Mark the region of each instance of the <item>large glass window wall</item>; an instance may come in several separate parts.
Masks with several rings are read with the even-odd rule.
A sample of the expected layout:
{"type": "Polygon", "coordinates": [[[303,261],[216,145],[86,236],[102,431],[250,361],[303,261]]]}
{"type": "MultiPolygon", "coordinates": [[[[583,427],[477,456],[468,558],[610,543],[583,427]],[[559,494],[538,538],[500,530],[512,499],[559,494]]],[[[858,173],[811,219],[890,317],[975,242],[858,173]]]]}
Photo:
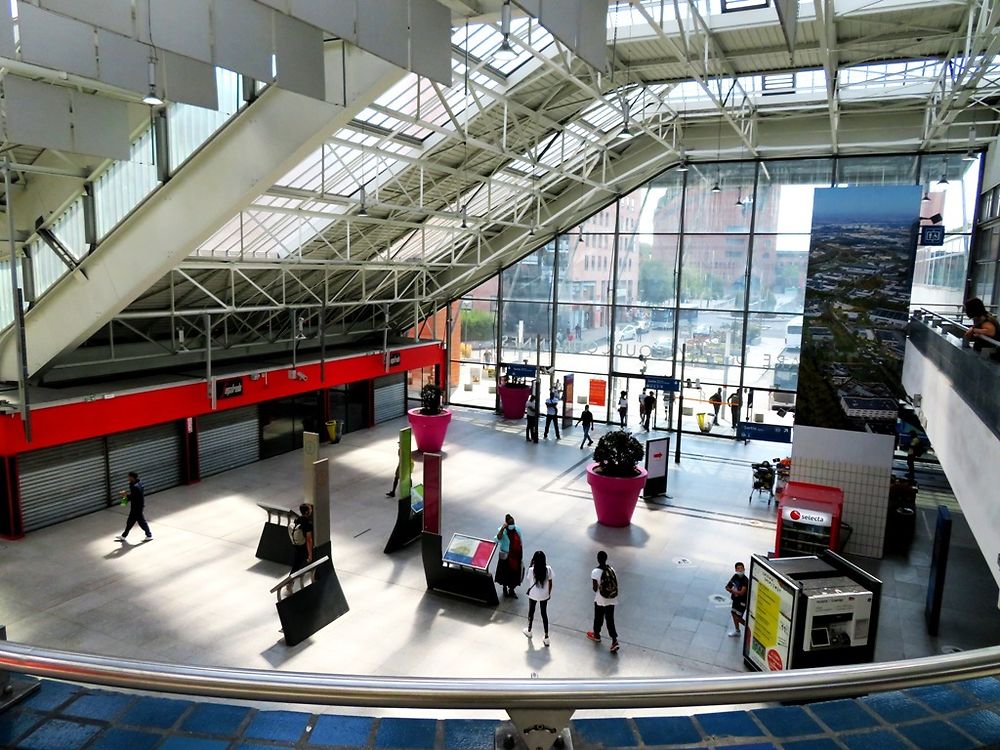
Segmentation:
{"type": "MultiPolygon", "coordinates": [[[[628,427],[638,426],[638,400],[647,376],[682,377],[683,408],[666,394],[658,394],[657,426],[734,437],[733,408],[724,402],[716,419],[712,396],[721,390],[723,402],[739,393],[738,421],[789,425],[793,422],[815,189],[869,185],[915,185],[933,202],[921,201],[920,215],[945,222],[945,245],[917,250],[912,303],[946,300],[958,304],[969,268],[980,166],[957,155],[890,155],[694,165],[686,172],[671,170],[629,193],[482,284],[460,301],[460,351],[452,351],[453,374],[458,364],[462,376],[451,384],[450,400],[457,404],[496,406],[495,384],[503,364],[527,363],[553,369],[543,377],[543,389],[573,373],[575,414],[593,397],[602,400],[591,407],[598,419],[618,422],[616,404],[622,391],[629,400],[628,427]]],[[[987,230],[975,246],[978,289],[992,294],[996,276],[998,235],[990,215],[987,230]]]]}

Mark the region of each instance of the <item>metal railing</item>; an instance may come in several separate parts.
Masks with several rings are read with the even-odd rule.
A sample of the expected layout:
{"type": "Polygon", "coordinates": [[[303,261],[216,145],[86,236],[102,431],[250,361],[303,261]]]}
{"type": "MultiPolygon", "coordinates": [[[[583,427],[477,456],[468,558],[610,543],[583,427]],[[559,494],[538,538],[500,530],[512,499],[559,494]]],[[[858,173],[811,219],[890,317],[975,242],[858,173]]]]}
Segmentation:
{"type": "Polygon", "coordinates": [[[660,708],[825,699],[1000,675],[1000,646],[903,661],[768,673],[654,678],[568,679],[389,677],[323,674],[178,665],[76,653],[11,642],[0,642],[0,670],[87,684],[206,697],[291,703],[388,708],[546,710],[660,708]]]}
{"type": "MultiPolygon", "coordinates": [[[[913,311],[913,314],[922,319],[930,318],[929,324],[933,326],[942,327],[946,326],[956,335],[960,335],[956,332],[959,328],[964,339],[964,334],[970,330],[970,326],[966,326],[962,321],[961,312],[957,318],[947,316],[924,307],[913,311]]],[[[1000,348],[1000,340],[995,339],[985,335],[977,334],[972,337],[988,344],[992,346],[1000,348]]]]}

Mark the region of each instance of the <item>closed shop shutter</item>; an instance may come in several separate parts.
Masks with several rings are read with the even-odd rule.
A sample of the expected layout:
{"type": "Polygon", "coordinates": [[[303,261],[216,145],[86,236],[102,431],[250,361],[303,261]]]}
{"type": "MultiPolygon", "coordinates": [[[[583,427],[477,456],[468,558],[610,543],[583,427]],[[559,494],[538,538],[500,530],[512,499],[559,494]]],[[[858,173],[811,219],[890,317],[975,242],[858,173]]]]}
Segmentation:
{"type": "Polygon", "coordinates": [[[116,490],[124,489],[127,485],[127,472],[132,471],[139,473],[146,495],[181,484],[181,442],[178,422],[164,424],[108,436],[108,453],[109,473],[113,499],[117,494],[116,490]]]}
{"type": "Polygon", "coordinates": [[[200,474],[202,478],[257,461],[260,455],[258,413],[257,406],[247,407],[204,415],[198,418],[198,437],[200,474]]]}
{"type": "Polygon", "coordinates": [[[103,438],[96,438],[66,445],[32,452],[19,456],[17,461],[24,532],[31,531],[108,507],[107,465],[103,438]]]}
{"type": "Polygon", "coordinates": [[[401,374],[377,378],[374,382],[374,423],[380,423],[404,416],[406,412],[406,394],[405,375],[401,374]]]}

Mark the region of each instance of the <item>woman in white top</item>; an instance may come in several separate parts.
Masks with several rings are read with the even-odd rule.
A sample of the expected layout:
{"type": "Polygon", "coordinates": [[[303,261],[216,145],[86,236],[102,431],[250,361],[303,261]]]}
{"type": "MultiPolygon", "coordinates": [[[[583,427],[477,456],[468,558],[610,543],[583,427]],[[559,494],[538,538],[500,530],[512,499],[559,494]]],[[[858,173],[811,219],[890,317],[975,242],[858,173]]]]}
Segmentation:
{"type": "Polygon", "coordinates": [[[529,600],[528,627],[524,628],[523,632],[528,638],[532,638],[532,626],[537,602],[540,606],[541,617],[544,629],[544,636],[543,645],[550,646],[549,631],[549,624],[547,614],[547,605],[552,593],[553,583],[553,572],[551,567],[546,564],[546,557],[544,551],[536,551],[532,556],[527,580],[529,584],[527,595],[529,600]]]}
{"type": "Polygon", "coordinates": [[[620,425],[623,430],[626,426],[627,422],[628,404],[627,391],[621,391],[620,398],[618,402],[618,411],[620,418],[620,425]]]}

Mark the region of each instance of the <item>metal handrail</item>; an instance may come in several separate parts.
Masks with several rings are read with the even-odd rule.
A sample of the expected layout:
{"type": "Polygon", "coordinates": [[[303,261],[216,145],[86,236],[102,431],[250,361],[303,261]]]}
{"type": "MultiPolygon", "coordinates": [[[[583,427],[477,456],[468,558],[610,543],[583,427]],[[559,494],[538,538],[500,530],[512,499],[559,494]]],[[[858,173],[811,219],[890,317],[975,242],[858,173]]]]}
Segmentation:
{"type": "MultiPolygon", "coordinates": [[[[926,308],[918,308],[917,312],[940,320],[961,329],[966,332],[970,330],[970,326],[966,326],[960,321],[935,312],[926,308]]],[[[1000,347],[1000,340],[994,339],[988,336],[976,333],[975,338],[989,343],[996,347],[1000,347]]]]}
{"type": "Polygon", "coordinates": [[[0,645],[0,669],[80,683],[218,698],[291,703],[390,708],[459,709],[597,709],[658,708],[834,698],[989,676],[1000,674],[1000,646],[904,661],[787,671],[777,673],[690,677],[592,679],[459,678],[354,676],[177,665],[76,653],[4,641],[0,645]]]}

